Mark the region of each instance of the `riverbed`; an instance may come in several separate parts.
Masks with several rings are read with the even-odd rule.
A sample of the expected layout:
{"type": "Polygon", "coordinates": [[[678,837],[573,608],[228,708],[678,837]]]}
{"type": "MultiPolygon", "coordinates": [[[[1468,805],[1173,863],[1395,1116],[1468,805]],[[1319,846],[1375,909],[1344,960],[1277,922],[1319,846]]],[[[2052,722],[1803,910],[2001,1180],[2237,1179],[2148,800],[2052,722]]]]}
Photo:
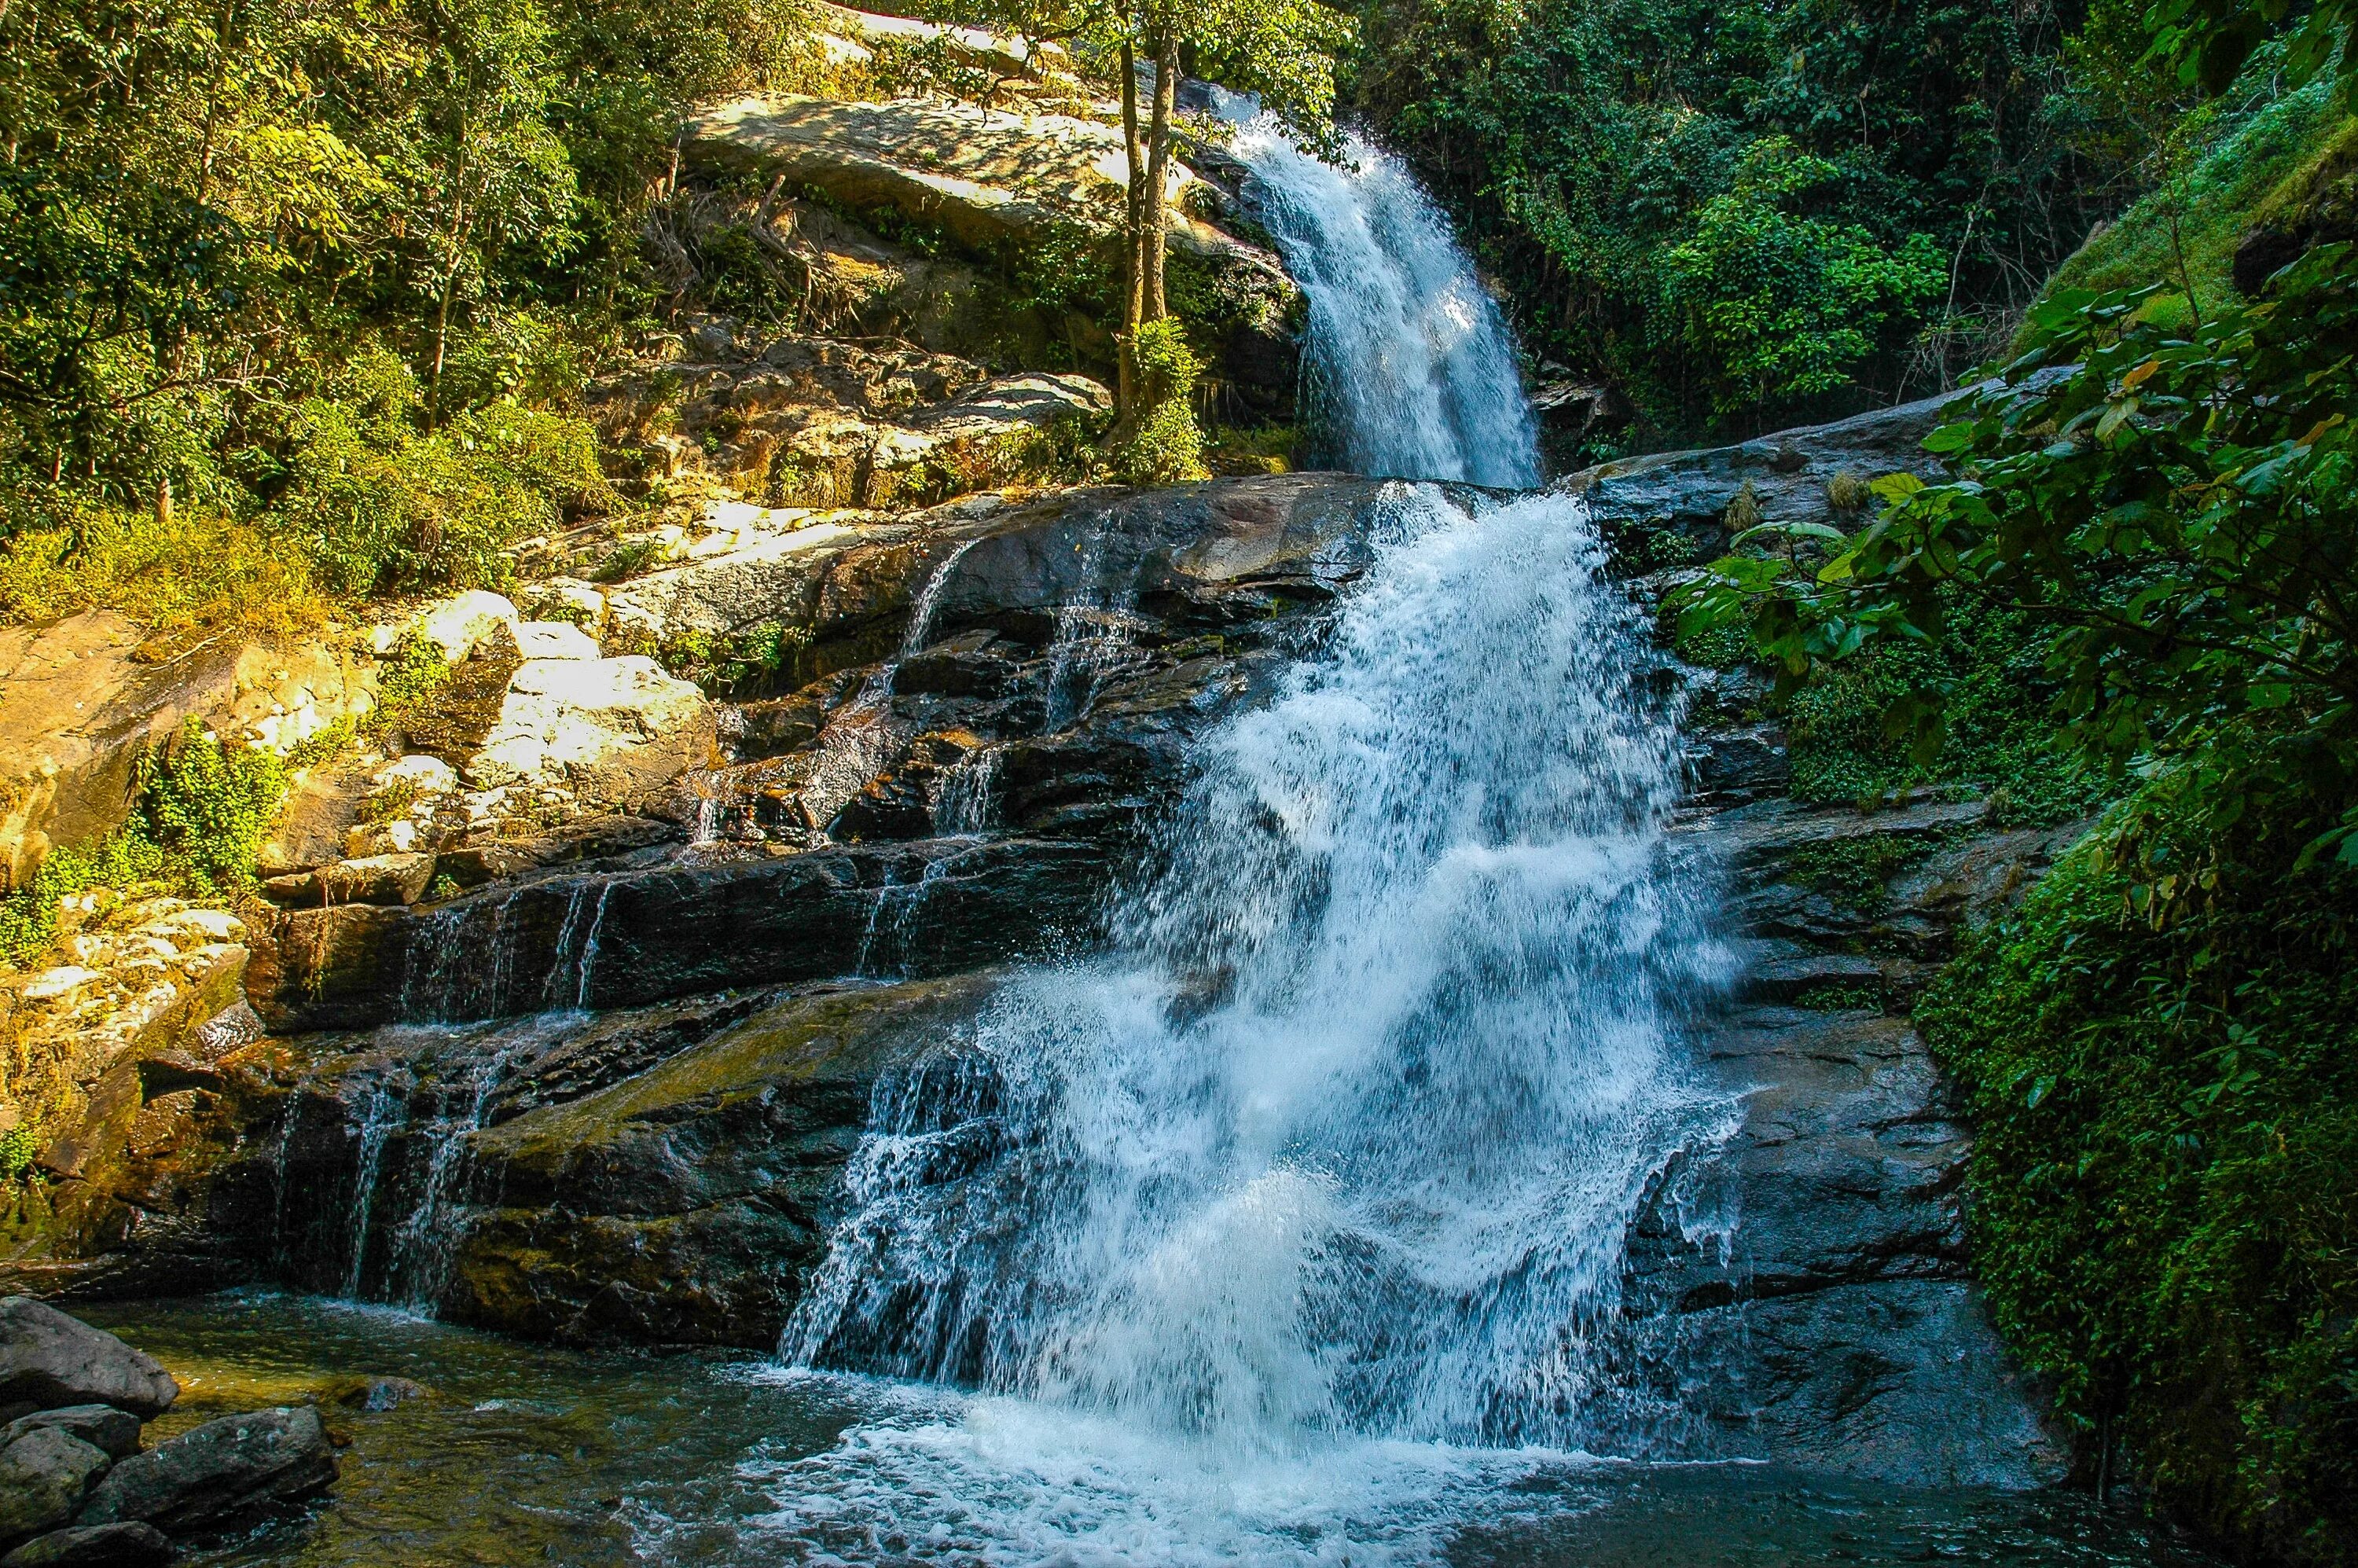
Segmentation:
{"type": "Polygon", "coordinates": [[[327,1500],[197,1549],[185,1561],[200,1568],[468,1563],[733,1565],[825,1563],[1441,1563],[1459,1568],[1796,1568],[1801,1564],[2031,1563],[2065,1568],[2194,1568],[2204,1562],[2121,1510],[2100,1512],[2083,1494],[1909,1490],[1746,1465],[1640,1465],[1536,1450],[1502,1453],[1397,1443],[1256,1456],[1120,1442],[1036,1406],[876,1379],[796,1373],[740,1353],[582,1351],[516,1342],[379,1308],[269,1292],[86,1308],[83,1314],[159,1357],[184,1384],[181,1403],[149,1432],[151,1442],[221,1412],[317,1400],[345,1447],[342,1477],[327,1500]],[[393,1379],[420,1390],[392,1401],[393,1379]]]}

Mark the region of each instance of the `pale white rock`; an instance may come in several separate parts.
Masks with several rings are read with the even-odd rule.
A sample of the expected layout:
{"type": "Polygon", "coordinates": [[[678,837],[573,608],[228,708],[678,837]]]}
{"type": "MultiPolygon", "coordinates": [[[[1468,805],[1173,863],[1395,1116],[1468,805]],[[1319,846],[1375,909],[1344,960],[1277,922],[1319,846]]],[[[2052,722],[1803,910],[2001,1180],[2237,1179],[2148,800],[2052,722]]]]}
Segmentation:
{"type": "Polygon", "coordinates": [[[514,603],[502,595],[472,589],[426,607],[404,624],[374,626],[370,636],[371,647],[380,657],[390,654],[412,633],[435,645],[450,663],[465,660],[499,626],[514,629],[522,619],[514,603]]]}
{"type": "Polygon", "coordinates": [[[418,795],[436,795],[451,793],[459,787],[458,773],[447,762],[425,753],[413,753],[395,760],[373,775],[373,784],[380,791],[406,782],[418,795]]]}
{"type": "Polygon", "coordinates": [[[698,687],[669,676],[646,656],[591,660],[534,659],[521,664],[513,676],[502,709],[484,744],[464,767],[467,782],[480,789],[517,786],[536,790],[560,787],[581,803],[619,803],[667,782],[689,766],[707,764],[714,744],[716,716],[698,687]]]}
{"type": "Polygon", "coordinates": [[[571,621],[593,634],[602,627],[606,617],[605,596],[598,587],[581,579],[557,578],[538,584],[530,603],[536,620],[571,621]]]}
{"type": "Polygon", "coordinates": [[[546,659],[587,661],[599,659],[601,655],[598,643],[579,627],[564,621],[519,622],[514,630],[518,650],[525,661],[546,659]]]}
{"type": "Polygon", "coordinates": [[[97,970],[69,964],[43,971],[24,987],[21,994],[27,1000],[39,1001],[58,1000],[66,996],[90,982],[103,978],[97,970]]]}

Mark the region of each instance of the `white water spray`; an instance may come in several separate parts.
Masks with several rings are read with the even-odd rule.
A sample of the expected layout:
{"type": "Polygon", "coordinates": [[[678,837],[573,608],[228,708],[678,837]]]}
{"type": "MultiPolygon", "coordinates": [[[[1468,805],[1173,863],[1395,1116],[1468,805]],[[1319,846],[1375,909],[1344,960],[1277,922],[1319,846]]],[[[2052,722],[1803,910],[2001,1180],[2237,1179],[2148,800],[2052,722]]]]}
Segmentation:
{"type": "MultiPolygon", "coordinates": [[[[1707,931],[1701,884],[1663,829],[1683,787],[1674,706],[1656,697],[1641,612],[1600,573],[1604,551],[1577,501],[1543,494],[1474,510],[1433,487],[1401,485],[1369,569],[1341,603],[1324,651],[1292,670],[1272,702],[1218,730],[1143,882],[1120,900],[1105,957],[1017,977],[963,1039],[882,1085],[849,1177],[854,1206],[786,1332],[784,1359],[981,1390],[957,1419],[861,1428],[840,1449],[792,1467],[781,1530],[813,1546],[938,1540],[945,1554],[992,1562],[1427,1559],[1447,1540],[1460,1491],[1489,1493],[1538,1451],[1617,1447],[1606,1357],[1628,1218],[1671,1157],[1725,1136],[1730,1108],[1686,1072],[1682,1023],[1732,967],[1707,931]]],[[[1377,472],[1529,486],[1537,464],[1507,336],[1436,211],[1395,162],[1360,145],[1356,173],[1316,163],[1257,123],[1239,135],[1263,212],[1311,298],[1311,352],[1334,438],[1354,465],[1377,472]]]]}
{"type": "MultiPolygon", "coordinates": [[[[1312,415],[1325,426],[1336,467],[1371,475],[1466,481],[1505,488],[1529,488],[1540,482],[1536,437],[1510,337],[1441,212],[1398,159],[1355,135],[1345,141],[1346,168],[1326,163],[1296,147],[1272,118],[1262,114],[1240,124],[1232,149],[1254,175],[1247,193],[1307,297],[1310,319],[1304,374],[1312,415]]],[[[1223,96],[1223,104],[1241,115],[1245,101],[1223,96]]]]}

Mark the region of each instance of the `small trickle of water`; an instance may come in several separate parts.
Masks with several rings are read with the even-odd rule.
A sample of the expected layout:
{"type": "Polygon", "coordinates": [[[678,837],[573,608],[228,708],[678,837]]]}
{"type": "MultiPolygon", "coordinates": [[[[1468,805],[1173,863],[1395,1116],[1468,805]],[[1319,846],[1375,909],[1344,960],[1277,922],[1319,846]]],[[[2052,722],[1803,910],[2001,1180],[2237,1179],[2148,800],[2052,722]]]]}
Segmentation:
{"type": "Polygon", "coordinates": [[[406,1125],[412,1084],[406,1071],[390,1065],[373,1081],[357,1133],[358,1148],[355,1170],[354,1217],[350,1257],[342,1293],[346,1299],[361,1300],[383,1156],[392,1135],[406,1125]]]}
{"type": "Polygon", "coordinates": [[[975,836],[988,831],[992,825],[1001,753],[997,747],[986,746],[960,759],[945,773],[932,815],[936,834],[954,836],[975,836]]]}

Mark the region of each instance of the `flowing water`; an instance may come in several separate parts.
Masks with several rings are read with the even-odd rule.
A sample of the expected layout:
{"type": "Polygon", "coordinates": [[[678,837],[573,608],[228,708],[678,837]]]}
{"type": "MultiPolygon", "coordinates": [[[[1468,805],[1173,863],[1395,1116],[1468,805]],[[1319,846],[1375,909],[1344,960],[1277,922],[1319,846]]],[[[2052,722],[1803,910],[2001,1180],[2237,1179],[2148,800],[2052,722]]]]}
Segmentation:
{"type": "MultiPolygon", "coordinates": [[[[1682,791],[1677,720],[1638,609],[1601,574],[1602,547],[1577,501],[1541,493],[1479,503],[1407,481],[1321,649],[1204,744],[1190,788],[1117,903],[1098,956],[1016,975],[967,1032],[878,1087],[841,1224],[774,1360],[752,1364],[522,1350],[401,1315],[268,1297],[137,1319],[156,1354],[233,1385],[250,1362],[282,1379],[399,1372],[432,1395],[356,1422],[362,1470],[300,1540],[265,1532],[211,1561],[1103,1563],[2158,1563],[2154,1544],[2073,1502],[1802,1481],[1758,1466],[1638,1465],[1593,1457],[1649,1452],[1606,1371],[1628,1221],[1650,1181],[1731,1132],[1736,1108],[1691,1070],[1685,1032],[1733,968],[1712,927],[1713,878],[1664,829],[1682,791]]],[[[1340,459],[1376,474],[1528,488],[1538,470],[1510,341],[1442,219],[1394,160],[1357,142],[1349,170],[1319,164],[1258,121],[1238,133],[1261,212],[1311,298],[1313,395],[1340,459]]],[[[1098,655],[1121,645],[1121,604],[1083,604],[1057,628],[1072,712],[1086,711],[1098,655]]],[[[860,968],[888,973],[930,880],[880,901],[860,968]]],[[[455,1230],[463,1172],[434,1165],[398,1239],[455,1230]]],[[[598,910],[586,900],[565,921],[577,965],[547,982],[552,1004],[579,1004],[597,945],[598,910]]],[[[452,1136],[481,1124],[506,1056],[447,1098],[452,1136]]],[[[988,822],[988,773],[944,824],[971,833],[988,822]]],[[[427,1300],[432,1258],[387,1271],[395,1292],[427,1300]]],[[[349,1290],[359,1292],[372,1212],[362,1199],[349,1290]]],[[[919,600],[914,650],[947,563],[919,600]]],[[[402,1114],[386,1088],[376,1148],[402,1114]]]]}
{"type": "MultiPolygon", "coordinates": [[[[1398,160],[1357,135],[1347,137],[1341,165],[1324,162],[1298,147],[1273,119],[1260,115],[1240,124],[1232,149],[1253,173],[1248,195],[1308,300],[1305,392],[1331,465],[1354,472],[1527,489],[1540,481],[1535,434],[1512,346],[1498,314],[1435,204],[1398,160]]],[[[1240,100],[1223,94],[1223,110],[1243,117],[1240,100]]]]}
{"type": "MultiPolygon", "coordinates": [[[[968,1395],[873,1379],[790,1374],[771,1362],[701,1355],[568,1351],[474,1334],[391,1311],[270,1294],[236,1293],[185,1303],[84,1303],[74,1310],[161,1358],[184,1383],[180,1404],[147,1431],[151,1443],[229,1411],[317,1400],[345,1448],[341,1480],[321,1503],[224,1540],[199,1541],[178,1561],[193,1568],[385,1568],[389,1564],[702,1568],[990,1558],[956,1552],[961,1510],[992,1498],[908,1493],[899,1536],[869,1547],[825,1519],[833,1498],[795,1483],[847,1443],[890,1454],[889,1438],[974,1426],[980,1444],[1022,1429],[968,1395]],[[416,1389],[398,1402],[370,1398],[372,1387],[398,1378],[416,1389]]],[[[1789,1475],[1761,1466],[1633,1466],[1531,1456],[1446,1552],[1452,1568],[1790,1568],[1834,1563],[1880,1568],[1934,1562],[2027,1568],[2201,1568],[2119,1514],[2098,1515],[2081,1496],[1916,1492],[1789,1475]]],[[[1100,1451],[1034,1457],[1033,1485],[1064,1491],[1068,1526],[1106,1509],[1124,1445],[1116,1433],[1100,1451]]],[[[1302,1511],[1298,1471],[1275,1465],[1248,1504],[1267,1518],[1302,1511]]],[[[1479,1463],[1403,1444],[1388,1457],[1399,1471],[1454,1471],[1468,1491],[1479,1463]]],[[[1044,1559],[1067,1563],[1155,1561],[1109,1550],[1044,1559]]]]}

